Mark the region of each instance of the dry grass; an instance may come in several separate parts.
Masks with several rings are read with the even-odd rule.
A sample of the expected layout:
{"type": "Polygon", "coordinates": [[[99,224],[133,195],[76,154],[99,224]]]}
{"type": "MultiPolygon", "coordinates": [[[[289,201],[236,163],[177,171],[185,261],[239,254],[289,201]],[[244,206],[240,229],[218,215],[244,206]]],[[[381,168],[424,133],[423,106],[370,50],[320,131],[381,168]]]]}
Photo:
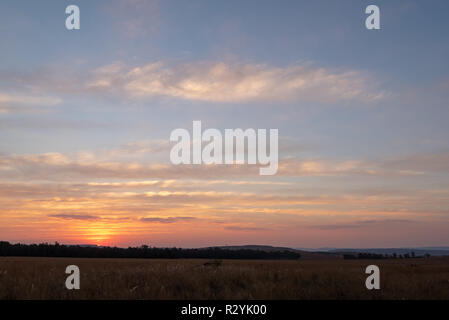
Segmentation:
{"type": "Polygon", "coordinates": [[[162,260],[39,258],[2,257],[0,261],[0,299],[449,299],[449,258],[365,261],[361,260],[282,261],[237,261],[227,260],[219,264],[206,260],[162,260]],[[65,267],[71,264],[79,265],[81,272],[81,290],[71,292],[65,288],[65,267]],[[381,272],[381,290],[368,291],[365,287],[365,267],[370,264],[379,265],[381,272]]]}

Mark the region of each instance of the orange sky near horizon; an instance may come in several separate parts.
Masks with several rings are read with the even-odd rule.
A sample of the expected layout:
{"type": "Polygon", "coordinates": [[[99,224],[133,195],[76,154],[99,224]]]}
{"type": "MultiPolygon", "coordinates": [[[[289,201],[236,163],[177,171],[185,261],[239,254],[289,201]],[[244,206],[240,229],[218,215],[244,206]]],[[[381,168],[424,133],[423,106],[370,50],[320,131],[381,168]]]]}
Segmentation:
{"type": "MultiPolygon", "coordinates": [[[[220,245],[262,244],[295,247],[355,247],[433,245],[447,241],[447,223],[435,208],[435,203],[446,204],[446,192],[442,190],[388,192],[355,190],[349,193],[329,187],[325,189],[310,187],[301,180],[320,179],[334,180],[333,174],[303,171],[301,179],[293,175],[281,167],[280,175],[268,178],[256,175],[244,177],[223,178],[198,180],[193,178],[140,180],[118,179],[114,181],[102,179],[81,182],[51,181],[18,182],[0,183],[0,202],[2,209],[0,220],[0,230],[1,240],[30,243],[57,241],[64,244],[91,244],[123,247],[145,245],[155,246],[198,247],[220,245]],[[431,241],[428,237],[429,232],[433,237],[431,241]]],[[[45,167],[48,172],[70,170],[70,163],[58,156],[48,156],[53,160],[32,161],[26,165],[45,167]]],[[[82,166],[103,166],[101,162],[85,164],[78,162],[82,166]]],[[[239,169],[234,167],[227,170],[226,176],[239,169]]],[[[9,170],[17,170],[11,161],[9,170]]],[[[186,167],[185,176],[189,175],[190,168],[186,167]]]]}

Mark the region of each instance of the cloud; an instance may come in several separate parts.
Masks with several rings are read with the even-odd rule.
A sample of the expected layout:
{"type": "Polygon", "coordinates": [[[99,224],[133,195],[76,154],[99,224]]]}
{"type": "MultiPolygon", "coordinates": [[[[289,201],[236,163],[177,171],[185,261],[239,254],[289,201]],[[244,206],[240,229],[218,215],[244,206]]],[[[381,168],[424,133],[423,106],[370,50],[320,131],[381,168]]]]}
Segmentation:
{"type": "Polygon", "coordinates": [[[356,221],[351,223],[343,224],[318,225],[310,226],[315,229],[326,230],[331,230],[350,229],[369,228],[367,227],[377,226],[381,225],[386,227],[386,226],[394,224],[408,224],[413,223],[416,221],[405,219],[383,219],[377,220],[371,219],[373,220],[368,220],[356,221]]]}
{"type": "Polygon", "coordinates": [[[436,172],[441,173],[449,173],[449,152],[433,152],[427,153],[423,152],[414,154],[398,156],[381,159],[363,159],[359,160],[353,159],[340,161],[320,159],[303,159],[293,158],[283,159],[279,161],[278,173],[281,175],[292,176],[348,176],[350,175],[355,176],[359,175],[366,176],[422,176],[427,174],[436,172]]]}
{"type": "Polygon", "coordinates": [[[314,67],[308,64],[297,64],[285,67],[275,67],[262,64],[229,63],[221,62],[203,62],[187,63],[171,66],[159,61],[141,66],[130,68],[120,64],[115,64],[101,67],[92,73],[93,77],[88,83],[89,90],[109,90],[113,93],[120,89],[129,96],[137,98],[157,96],[167,96],[187,100],[215,102],[254,101],[281,101],[286,100],[327,102],[352,100],[368,102],[376,101],[385,97],[387,93],[371,89],[376,85],[366,74],[353,70],[336,70],[314,67]]]}
{"type": "MultiPolygon", "coordinates": [[[[32,180],[40,179],[49,180],[56,180],[72,178],[127,179],[195,179],[216,180],[224,177],[231,178],[258,176],[259,165],[205,165],[201,166],[187,165],[173,165],[169,163],[150,163],[123,161],[105,161],[97,159],[93,154],[69,156],[59,153],[46,153],[42,154],[20,155],[0,155],[0,172],[3,178],[10,178],[32,180]]],[[[289,158],[279,160],[278,176],[296,177],[301,176],[374,176],[382,177],[421,176],[430,173],[449,173],[449,153],[434,153],[420,154],[380,160],[347,160],[339,161],[333,160],[289,158]]]]}
{"type": "Polygon", "coordinates": [[[89,186],[102,187],[138,187],[143,186],[141,187],[153,186],[163,184],[162,182],[155,180],[151,181],[140,181],[120,182],[89,182],[88,184],[89,186]]]}
{"type": "Polygon", "coordinates": [[[302,160],[293,158],[289,158],[279,162],[278,172],[282,175],[293,176],[324,176],[347,175],[374,175],[380,173],[375,165],[366,161],[358,160],[354,160],[332,161],[320,159],[306,159],[302,160]]]}
{"type": "Polygon", "coordinates": [[[50,214],[49,217],[56,218],[72,220],[96,220],[100,218],[98,216],[81,214],[50,214]]]}
{"type": "Polygon", "coordinates": [[[197,220],[197,218],[193,217],[169,217],[165,218],[159,217],[149,217],[147,218],[141,218],[140,221],[144,222],[148,222],[167,223],[173,223],[183,221],[188,221],[197,220]]]}
{"type": "Polygon", "coordinates": [[[382,168],[389,169],[398,170],[404,172],[413,172],[417,174],[427,172],[449,172],[449,152],[441,152],[437,153],[418,153],[397,158],[385,160],[382,164],[382,168]]]}
{"type": "Polygon", "coordinates": [[[372,103],[391,96],[389,92],[379,89],[379,83],[366,72],[350,69],[335,69],[316,66],[311,63],[300,63],[284,66],[277,66],[261,63],[210,61],[202,61],[176,63],[164,61],[152,61],[139,65],[129,65],[119,61],[100,66],[90,71],[80,70],[67,70],[63,73],[57,68],[45,70],[37,70],[26,73],[3,75],[4,81],[39,92],[51,92],[51,94],[94,95],[103,97],[110,96],[136,100],[147,99],[154,97],[168,97],[182,100],[225,103],[240,102],[281,102],[286,101],[331,103],[352,101],[362,103],[372,103]]]}
{"type": "Polygon", "coordinates": [[[10,94],[0,93],[0,113],[23,112],[40,112],[45,111],[45,108],[52,107],[61,103],[63,101],[60,99],[55,97],[35,95],[35,96],[19,94],[10,94]]]}
{"type": "MultiPolygon", "coordinates": [[[[29,179],[37,179],[41,178],[56,179],[60,176],[64,178],[73,177],[144,179],[148,178],[155,179],[191,178],[210,179],[221,177],[258,176],[259,165],[206,165],[202,166],[182,165],[174,165],[167,163],[152,163],[108,161],[103,161],[96,159],[94,154],[87,158],[81,155],[70,157],[60,153],[46,153],[42,154],[0,156],[0,170],[5,170],[4,174],[19,174],[29,179]]],[[[353,161],[334,162],[317,160],[283,159],[279,163],[278,175],[283,176],[328,175],[361,174],[375,174],[374,170],[361,162],[353,161]]]]}
{"type": "Polygon", "coordinates": [[[207,187],[217,185],[260,186],[265,186],[263,185],[272,186],[274,185],[279,186],[287,186],[293,184],[289,182],[259,181],[230,180],[212,180],[208,181],[200,180],[178,180],[174,179],[172,180],[162,180],[140,181],[118,182],[88,182],[87,185],[97,187],[110,187],[115,188],[138,187],[157,186],[163,188],[168,188],[193,187],[197,188],[202,186],[207,187]]]}
{"type": "Polygon", "coordinates": [[[118,148],[109,150],[107,153],[108,156],[119,156],[128,155],[133,154],[131,155],[150,153],[152,154],[157,153],[165,152],[168,154],[170,151],[172,146],[169,140],[159,139],[155,139],[151,140],[146,140],[138,141],[127,143],[123,145],[118,148]]]}
{"type": "Polygon", "coordinates": [[[225,227],[225,229],[233,231],[265,231],[269,229],[258,227],[250,227],[232,226],[229,226],[225,227]]]}

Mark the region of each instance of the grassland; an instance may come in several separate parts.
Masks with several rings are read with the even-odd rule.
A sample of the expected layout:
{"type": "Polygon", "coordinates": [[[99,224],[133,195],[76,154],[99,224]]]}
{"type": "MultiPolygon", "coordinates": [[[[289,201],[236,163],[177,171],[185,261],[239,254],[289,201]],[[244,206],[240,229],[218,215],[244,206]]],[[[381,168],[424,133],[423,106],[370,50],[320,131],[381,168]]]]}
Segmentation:
{"type": "Polygon", "coordinates": [[[221,265],[210,264],[208,260],[167,260],[43,258],[1,257],[0,262],[0,299],[449,299],[449,257],[424,259],[390,260],[342,260],[254,261],[228,260],[222,261],[221,265]],[[77,265],[81,271],[81,290],[71,292],[65,288],[65,267],[72,264],[77,265]],[[365,267],[370,264],[379,265],[381,272],[381,289],[368,291],[365,287],[365,267]]]}

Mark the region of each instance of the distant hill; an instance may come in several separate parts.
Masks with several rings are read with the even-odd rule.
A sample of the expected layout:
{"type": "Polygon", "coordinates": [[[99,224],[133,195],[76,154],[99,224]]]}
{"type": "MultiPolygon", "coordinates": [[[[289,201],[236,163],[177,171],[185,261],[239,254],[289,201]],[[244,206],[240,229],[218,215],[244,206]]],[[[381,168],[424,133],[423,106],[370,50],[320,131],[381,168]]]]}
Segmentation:
{"type": "Polygon", "coordinates": [[[301,260],[314,260],[335,259],[341,259],[343,254],[331,252],[321,252],[315,251],[311,252],[311,251],[302,250],[286,247],[279,247],[264,245],[241,245],[239,246],[218,246],[217,248],[229,250],[240,250],[244,249],[249,250],[259,250],[269,252],[273,252],[286,251],[298,253],[301,255],[301,260]]]}
{"type": "Polygon", "coordinates": [[[445,246],[438,246],[436,247],[418,247],[415,249],[420,250],[432,250],[441,251],[441,250],[445,251],[449,251],[449,247],[445,246]]]}

